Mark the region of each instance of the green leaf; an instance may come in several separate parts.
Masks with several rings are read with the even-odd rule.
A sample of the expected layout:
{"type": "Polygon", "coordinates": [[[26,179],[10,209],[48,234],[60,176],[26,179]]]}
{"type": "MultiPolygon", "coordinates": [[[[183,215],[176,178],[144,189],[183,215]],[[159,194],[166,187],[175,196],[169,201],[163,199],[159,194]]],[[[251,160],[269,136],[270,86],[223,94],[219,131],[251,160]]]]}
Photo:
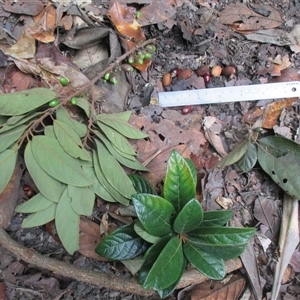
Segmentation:
{"type": "Polygon", "coordinates": [[[161,238],[153,235],[150,235],[146,230],[140,221],[136,221],[134,224],[134,229],[137,234],[146,241],[152,244],[156,243],[161,238]]]}
{"type": "Polygon", "coordinates": [[[18,153],[12,149],[8,149],[0,153],[0,170],[1,168],[0,177],[0,193],[1,193],[9,182],[10,179],[14,171],[17,159],[17,157],[18,153]]]}
{"type": "Polygon", "coordinates": [[[113,157],[118,160],[121,164],[131,169],[143,171],[147,171],[149,170],[140,163],[140,162],[136,160],[134,156],[130,156],[132,157],[130,159],[126,158],[119,153],[112,145],[108,139],[102,134],[97,131],[95,131],[95,133],[97,136],[104,144],[113,157]]]}
{"type": "Polygon", "coordinates": [[[47,103],[55,98],[56,96],[55,92],[49,89],[45,88],[34,88],[36,89],[25,90],[21,92],[12,93],[8,94],[4,94],[0,95],[0,107],[1,115],[7,115],[11,116],[16,115],[21,115],[28,112],[33,110],[47,103]]]}
{"type": "Polygon", "coordinates": [[[194,164],[191,159],[187,158],[184,158],[190,168],[194,181],[194,184],[197,185],[198,178],[197,177],[197,171],[194,164]]]}
{"type": "Polygon", "coordinates": [[[152,235],[160,237],[172,233],[172,221],[175,210],[172,204],[168,201],[163,198],[156,195],[146,194],[137,194],[132,196],[132,200],[138,217],[140,221],[146,230],[152,235]]]}
{"type": "Polygon", "coordinates": [[[121,261],[125,266],[131,273],[133,275],[135,275],[140,269],[142,265],[144,260],[142,256],[139,256],[135,258],[130,260],[125,260],[121,261]]]}
{"type": "Polygon", "coordinates": [[[103,144],[96,140],[96,144],[99,164],[101,169],[107,180],[111,185],[113,187],[122,195],[127,198],[131,198],[132,195],[135,194],[135,190],[131,181],[123,169],[119,164],[115,158],[110,154],[103,144]]]}
{"type": "Polygon", "coordinates": [[[117,148],[114,144],[110,142],[111,145],[115,152],[116,152],[122,157],[128,160],[135,161],[136,153],[132,154],[129,154],[124,152],[117,148]]]}
{"type": "Polygon", "coordinates": [[[23,220],[22,224],[22,228],[28,228],[40,226],[46,224],[51,221],[54,220],[56,211],[57,205],[56,203],[52,202],[52,205],[45,209],[32,214],[23,220]]]}
{"type": "Polygon", "coordinates": [[[174,222],[173,227],[173,228],[175,232],[180,234],[189,232],[199,227],[202,222],[203,218],[203,212],[202,207],[198,200],[196,199],[192,199],[186,204],[178,214],[174,222]]]}
{"type": "Polygon", "coordinates": [[[218,165],[219,167],[223,167],[228,166],[235,163],[240,160],[247,151],[248,147],[248,139],[246,139],[238,145],[227,155],[220,161],[218,165]]]}
{"type": "Polygon", "coordinates": [[[63,107],[59,107],[56,111],[56,119],[66,124],[72,128],[78,135],[79,137],[83,137],[86,135],[87,131],[87,126],[84,124],[72,119],[67,109],[63,107]]]}
{"type": "Polygon", "coordinates": [[[161,299],[165,298],[171,294],[175,289],[179,282],[186,268],[187,264],[187,260],[184,256],[181,273],[178,279],[171,285],[163,290],[157,290],[157,292],[161,299]]]}
{"type": "Polygon", "coordinates": [[[132,111],[126,111],[124,112],[108,114],[100,114],[95,117],[99,120],[104,120],[102,119],[109,120],[113,120],[117,119],[121,120],[125,122],[128,122],[132,113],[130,112],[132,111]]]}
{"type": "Polygon", "coordinates": [[[164,198],[171,202],[174,206],[176,211],[179,212],[184,205],[191,199],[195,198],[196,190],[196,186],[193,175],[189,166],[185,159],[180,156],[175,150],[173,150],[167,164],[167,170],[163,190],[164,198]]]}
{"type": "Polygon", "coordinates": [[[143,193],[155,195],[157,194],[148,181],[143,178],[143,177],[136,174],[132,174],[128,176],[132,182],[135,189],[137,193],[143,193]]]}
{"type": "Polygon", "coordinates": [[[83,98],[77,98],[77,102],[76,105],[82,109],[83,109],[83,110],[88,118],[90,117],[90,112],[91,114],[90,108],[91,110],[91,104],[87,99],[83,98]]]}
{"type": "Polygon", "coordinates": [[[143,288],[148,289],[153,288],[157,290],[163,290],[169,287],[178,280],[179,276],[180,277],[184,260],[181,241],[178,237],[172,237],[163,249],[159,255],[151,268],[148,273],[143,283],[143,288]]]}
{"type": "Polygon", "coordinates": [[[136,155],[135,151],[125,137],[110,127],[100,122],[97,122],[98,125],[105,135],[117,149],[121,150],[120,151],[130,155],[136,155]]]}
{"type": "Polygon", "coordinates": [[[79,187],[68,185],[67,190],[68,188],[68,195],[71,199],[71,206],[75,212],[79,215],[90,216],[92,215],[95,199],[95,195],[93,191],[90,187],[79,187]]]}
{"type": "Polygon", "coordinates": [[[255,228],[243,228],[221,227],[202,227],[204,228],[199,228],[193,231],[188,234],[188,239],[189,243],[202,250],[207,252],[216,257],[224,259],[229,259],[237,257],[242,253],[243,253],[248,242],[255,232],[255,228]]]}
{"type": "Polygon", "coordinates": [[[88,186],[94,184],[83,171],[80,166],[79,162],[75,159],[68,155],[62,148],[59,143],[56,139],[44,136],[35,136],[32,140],[32,152],[34,157],[42,169],[51,176],[64,183],[76,186],[88,186]]]}
{"type": "Polygon", "coordinates": [[[79,227],[80,217],[73,209],[71,205],[71,199],[68,195],[68,189],[66,188],[63,193],[57,205],[55,217],[55,223],[58,235],[64,247],[71,256],[75,251],[79,249],[79,227]]]}
{"type": "Polygon", "coordinates": [[[69,126],[62,122],[57,120],[55,120],[53,124],[56,137],[63,149],[71,156],[75,158],[79,158],[83,160],[90,161],[91,159],[88,152],[84,148],[82,144],[81,140],[77,133],[69,126]]]}
{"type": "Polygon", "coordinates": [[[248,147],[246,152],[237,163],[239,167],[243,172],[247,172],[252,169],[255,165],[257,161],[257,149],[255,144],[250,140],[248,142],[248,147]]]}
{"type": "Polygon", "coordinates": [[[29,173],[36,185],[40,192],[48,199],[57,203],[60,198],[62,191],[62,186],[61,182],[57,180],[44,171],[37,162],[33,155],[32,150],[32,142],[28,142],[25,149],[24,157],[27,169],[29,173]]]}
{"type": "Polygon", "coordinates": [[[16,141],[21,137],[27,127],[26,125],[21,125],[17,127],[15,127],[15,128],[5,132],[6,133],[1,134],[0,145],[0,153],[7,149],[8,148],[16,141]]]}
{"type": "Polygon", "coordinates": [[[96,151],[93,152],[94,170],[96,175],[98,179],[101,184],[114,199],[124,205],[128,205],[130,201],[113,188],[107,180],[100,167],[98,160],[98,156],[96,151]]]}
{"type": "Polygon", "coordinates": [[[104,115],[100,115],[97,119],[102,123],[114,129],[124,136],[131,139],[140,139],[148,137],[148,135],[144,133],[130,125],[125,121],[123,121],[120,119],[114,118],[116,119],[111,120],[101,117],[104,115]]]}
{"type": "Polygon", "coordinates": [[[3,116],[0,115],[0,126],[4,125],[5,124],[6,124],[9,119],[9,117],[3,116]]]}
{"type": "Polygon", "coordinates": [[[39,193],[27,201],[23,203],[15,208],[15,211],[21,213],[33,213],[44,210],[48,208],[53,205],[53,201],[50,200],[45,197],[40,193],[39,193]]]}
{"type": "Polygon", "coordinates": [[[90,177],[94,179],[94,184],[91,186],[90,187],[94,193],[102,199],[109,202],[117,202],[115,198],[108,192],[100,182],[98,179],[96,174],[94,168],[88,167],[83,167],[84,172],[88,174],[90,177]]]}
{"type": "Polygon", "coordinates": [[[201,227],[209,227],[222,226],[228,222],[232,217],[233,215],[233,211],[229,210],[219,210],[217,211],[204,211],[203,214],[203,220],[201,224],[201,227]]]}
{"type": "Polygon", "coordinates": [[[193,244],[192,244],[187,241],[183,246],[184,254],[188,260],[198,271],[202,273],[206,276],[215,280],[220,280],[224,278],[226,274],[225,266],[223,259],[214,257],[214,256],[198,248],[193,244]]]}
{"type": "Polygon", "coordinates": [[[131,259],[143,253],[148,248],[148,243],[138,236],[134,230],[134,223],[126,225],[117,229],[103,239],[100,243],[95,250],[97,254],[108,259],[117,260],[122,260],[131,259]]]}
{"type": "Polygon", "coordinates": [[[56,135],[55,134],[53,125],[49,125],[45,127],[44,130],[44,135],[52,138],[56,138],[56,135]]]}

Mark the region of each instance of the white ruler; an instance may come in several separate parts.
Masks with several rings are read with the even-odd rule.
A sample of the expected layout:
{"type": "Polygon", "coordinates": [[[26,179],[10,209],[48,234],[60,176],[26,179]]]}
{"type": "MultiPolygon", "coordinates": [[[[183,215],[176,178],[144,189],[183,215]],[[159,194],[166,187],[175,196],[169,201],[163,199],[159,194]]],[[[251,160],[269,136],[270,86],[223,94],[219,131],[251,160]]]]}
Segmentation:
{"type": "Polygon", "coordinates": [[[257,100],[272,99],[287,98],[300,97],[300,81],[294,81],[292,82],[274,83],[253,85],[213,88],[168,92],[159,93],[159,102],[160,106],[165,107],[195,105],[219,103],[235,102],[257,100]]]}

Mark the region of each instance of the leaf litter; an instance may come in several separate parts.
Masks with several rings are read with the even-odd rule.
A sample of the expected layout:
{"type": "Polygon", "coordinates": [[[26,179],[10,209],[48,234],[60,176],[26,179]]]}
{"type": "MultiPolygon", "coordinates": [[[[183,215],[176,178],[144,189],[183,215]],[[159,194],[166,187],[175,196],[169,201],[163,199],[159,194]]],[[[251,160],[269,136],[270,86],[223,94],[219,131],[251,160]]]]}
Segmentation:
{"type": "MultiPolygon", "coordinates": [[[[254,83],[279,82],[299,80],[300,59],[297,54],[299,46],[295,38],[298,33],[297,15],[298,8],[293,4],[288,5],[281,0],[275,6],[251,4],[234,4],[226,5],[225,1],[199,1],[194,4],[190,1],[125,1],[140,4],[141,18],[137,20],[137,38],[157,37],[159,51],[141,75],[134,73],[129,85],[125,76],[120,76],[119,86],[99,83],[99,94],[105,101],[104,112],[121,111],[125,108],[136,108],[138,115],[132,115],[131,124],[149,134],[147,139],[132,143],[137,151],[139,160],[147,165],[149,172],[144,175],[159,191],[170,149],[176,149],[186,157],[191,157],[197,166],[199,183],[203,187],[201,197],[205,209],[221,209],[216,199],[228,199],[237,218],[244,225],[256,222],[260,235],[271,243],[264,253],[261,243],[254,244],[258,253],[258,267],[261,272],[261,281],[265,286],[265,291],[269,292],[274,280],[270,271],[275,269],[272,262],[276,256],[275,248],[277,244],[283,193],[269,178],[256,167],[248,172],[240,172],[237,166],[224,170],[217,167],[222,149],[230,150],[241,141],[246,127],[258,120],[264,129],[273,129],[280,134],[279,128],[288,128],[289,138],[296,137],[299,123],[297,104],[292,99],[266,103],[221,104],[194,108],[191,114],[181,115],[180,110],[162,110],[157,107],[130,106],[135,95],[138,105],[143,96],[143,87],[147,81],[158,91],[163,91],[160,79],[165,72],[169,72],[175,67],[195,69],[204,63],[209,66],[235,64],[238,68],[237,78],[230,80],[224,77],[214,77],[206,87],[215,87],[254,83]],[[209,133],[224,137],[212,143],[201,127],[203,118],[218,118],[218,130],[209,133]],[[281,27],[282,19],[286,21],[289,31],[281,27]],[[155,10],[160,12],[151,16],[147,10],[155,10]],[[245,12],[243,17],[237,13],[241,7],[245,12]],[[257,36],[268,37],[261,41],[257,36]],[[246,117],[254,114],[254,120],[246,117]],[[288,45],[291,49],[281,46],[288,45]]],[[[59,42],[75,40],[77,28],[71,28],[70,18],[75,19],[74,7],[65,1],[63,6],[44,7],[38,4],[33,11],[29,2],[23,1],[21,6],[17,3],[4,4],[2,12],[3,16],[18,14],[23,18],[25,26],[12,26],[12,34],[17,40],[10,40],[9,34],[5,37],[13,47],[4,46],[0,49],[8,55],[2,58],[4,69],[9,56],[18,68],[10,66],[1,75],[5,80],[0,91],[11,92],[39,86],[53,86],[57,92],[59,76],[66,75],[72,78],[72,88],[76,88],[93,77],[96,72],[100,72],[112,61],[122,54],[114,27],[101,38],[101,44],[105,43],[110,56],[96,66],[91,63],[88,71],[80,69],[74,65],[68,55],[62,55],[59,48],[50,44],[40,44],[36,53],[35,38],[47,43],[57,36],[54,28],[60,27],[61,34],[59,42]],[[31,22],[27,15],[36,16],[32,27],[35,32],[28,36],[22,29],[31,22]]],[[[41,230],[20,229],[20,215],[14,215],[9,228],[16,239],[45,253],[62,251],[61,246],[41,230]],[[40,236],[44,246],[37,245],[37,232],[40,236]]],[[[99,220],[102,220],[102,230],[119,225],[120,220],[114,219],[114,212],[102,219],[103,204],[94,210],[91,228],[82,230],[89,242],[81,243],[85,256],[90,257],[99,226],[99,220]]],[[[13,280],[18,274],[18,282],[26,287],[25,278],[43,282],[35,285],[42,291],[51,294],[51,288],[58,286],[54,275],[27,275],[11,261],[7,276],[13,280]]],[[[76,261],[66,254],[53,254],[60,259],[68,259],[88,268],[100,268],[112,273],[117,272],[111,264],[93,264],[87,259],[76,261]]],[[[174,89],[205,88],[203,80],[193,76],[193,82],[188,79],[174,83],[174,89]]],[[[79,14],[87,25],[88,30],[92,30],[91,21],[91,6],[84,7],[81,2],[79,14]]],[[[287,281],[288,288],[281,292],[287,297],[296,297],[295,280],[287,281]]],[[[296,249],[289,263],[298,277],[299,249],[296,249]]],[[[105,4],[97,12],[99,20],[108,13],[109,7],[105,4]]],[[[135,10],[122,2],[131,13],[131,18],[125,17],[127,24],[133,24],[135,10]]],[[[103,295],[104,291],[94,288],[91,292],[91,299],[95,299],[96,294],[103,295]]],[[[12,298],[19,290],[9,286],[9,294],[12,298]]],[[[129,295],[121,295],[125,298],[134,299],[129,295]]],[[[79,290],[72,291],[81,297],[79,290]]],[[[55,287],[55,295],[60,293],[55,287]]],[[[84,289],[85,285],[77,285],[84,289]]],[[[65,281],[67,285],[73,283],[65,281]]]]}

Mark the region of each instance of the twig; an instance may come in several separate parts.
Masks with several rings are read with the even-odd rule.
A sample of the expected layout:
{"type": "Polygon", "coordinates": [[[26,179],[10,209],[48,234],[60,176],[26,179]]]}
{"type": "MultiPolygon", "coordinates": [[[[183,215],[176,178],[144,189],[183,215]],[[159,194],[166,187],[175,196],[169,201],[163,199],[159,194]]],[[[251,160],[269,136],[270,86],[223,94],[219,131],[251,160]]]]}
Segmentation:
{"type": "MultiPolygon", "coordinates": [[[[153,290],[144,290],[137,282],[135,278],[124,278],[116,275],[112,275],[102,272],[96,272],[92,270],[87,270],[83,268],[79,268],[75,266],[40,254],[33,249],[29,249],[19,244],[11,238],[0,225],[0,244],[20,260],[22,260],[41,269],[46,269],[51,271],[58,275],[71,278],[80,281],[98,286],[120,291],[149,297],[155,293],[153,290]]],[[[185,272],[176,288],[182,288],[192,284],[196,284],[207,280],[208,278],[194,269],[192,269],[185,272]]],[[[225,262],[226,269],[226,273],[229,273],[242,267],[241,259],[233,259],[225,262]]]]}

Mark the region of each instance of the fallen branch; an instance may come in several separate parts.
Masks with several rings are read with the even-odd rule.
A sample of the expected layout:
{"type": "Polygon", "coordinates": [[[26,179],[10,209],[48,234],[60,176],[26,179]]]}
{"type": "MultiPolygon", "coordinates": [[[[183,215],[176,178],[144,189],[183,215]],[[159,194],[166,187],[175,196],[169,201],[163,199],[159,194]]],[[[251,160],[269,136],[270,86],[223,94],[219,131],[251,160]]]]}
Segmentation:
{"type": "MultiPolygon", "coordinates": [[[[4,248],[13,253],[16,258],[39,268],[49,270],[55,273],[55,274],[98,286],[102,288],[106,288],[143,296],[150,296],[156,293],[152,290],[144,290],[137,282],[135,278],[123,278],[116,275],[112,275],[102,272],[98,272],[81,268],[75,266],[40,254],[34,250],[25,247],[13,240],[0,225],[0,243],[4,248]]],[[[177,288],[182,288],[192,284],[199,283],[209,279],[194,269],[185,272],[177,288]]],[[[226,268],[226,272],[229,273],[242,267],[243,266],[240,259],[225,261],[226,268]]]]}

